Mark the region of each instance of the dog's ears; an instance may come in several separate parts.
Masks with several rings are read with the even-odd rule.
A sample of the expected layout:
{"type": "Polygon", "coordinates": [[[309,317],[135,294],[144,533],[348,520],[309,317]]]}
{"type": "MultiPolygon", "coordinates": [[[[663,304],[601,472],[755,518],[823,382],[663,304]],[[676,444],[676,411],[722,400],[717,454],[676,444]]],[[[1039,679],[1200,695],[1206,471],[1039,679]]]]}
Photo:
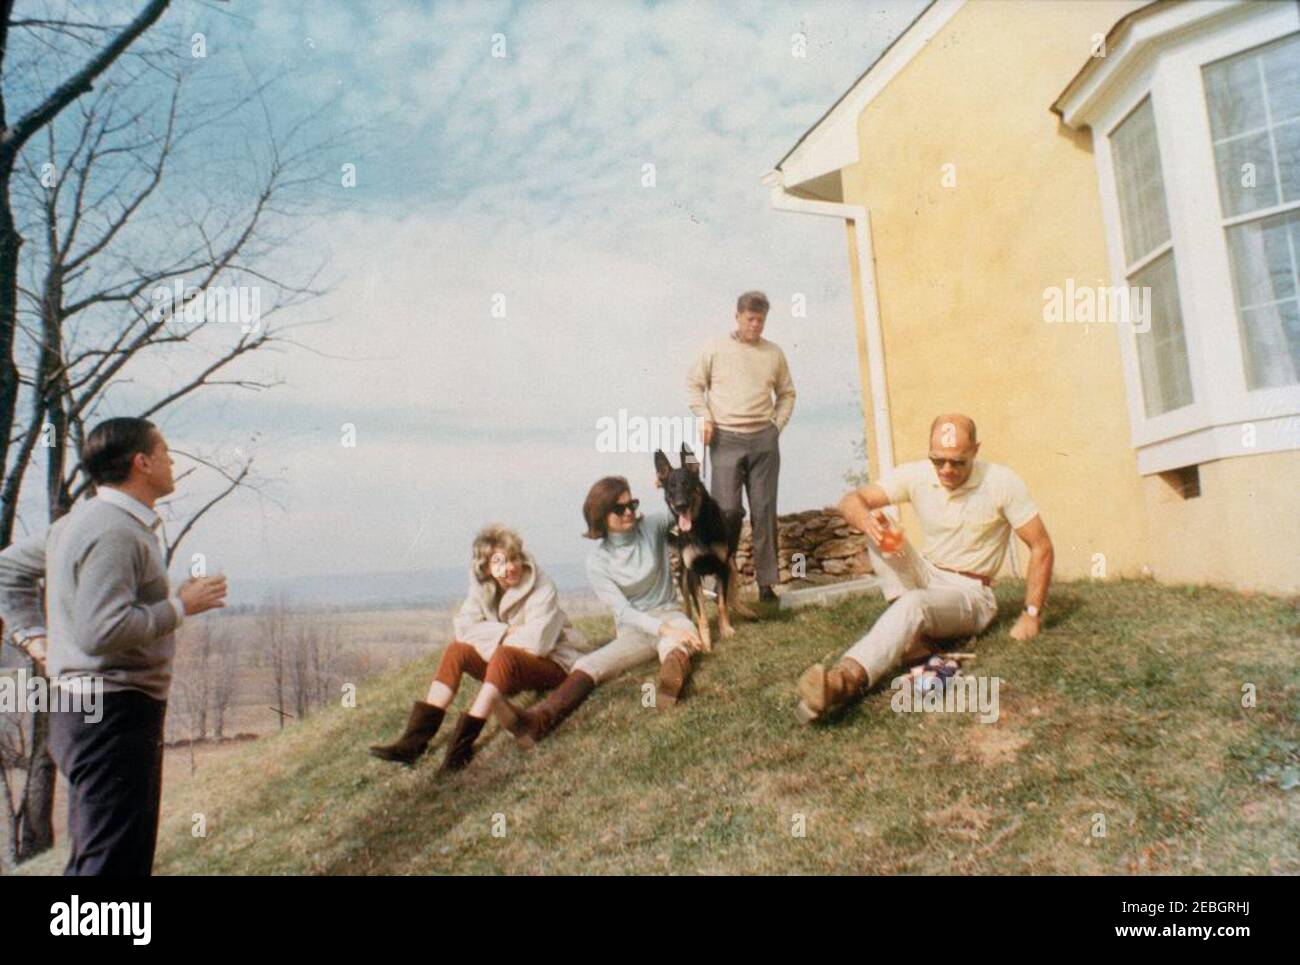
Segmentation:
{"type": "Polygon", "coordinates": [[[654,462],[657,476],[661,484],[665,480],[672,470],[672,467],[668,459],[662,450],[657,450],[654,454],[654,462]]]}
{"type": "Polygon", "coordinates": [[[681,461],[682,467],[687,469],[697,476],[700,475],[701,465],[691,449],[687,444],[683,443],[681,449],[681,461]]]}

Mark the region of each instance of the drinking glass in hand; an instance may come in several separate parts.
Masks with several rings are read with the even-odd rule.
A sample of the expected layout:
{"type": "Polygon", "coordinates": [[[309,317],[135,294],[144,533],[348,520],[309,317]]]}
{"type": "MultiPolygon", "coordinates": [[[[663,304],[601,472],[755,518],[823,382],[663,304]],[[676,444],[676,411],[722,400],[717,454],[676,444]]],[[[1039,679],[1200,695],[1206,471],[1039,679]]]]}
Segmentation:
{"type": "Polygon", "coordinates": [[[881,551],[887,555],[891,555],[901,550],[905,538],[901,529],[894,526],[884,514],[877,512],[876,519],[883,529],[879,544],[881,551]]]}

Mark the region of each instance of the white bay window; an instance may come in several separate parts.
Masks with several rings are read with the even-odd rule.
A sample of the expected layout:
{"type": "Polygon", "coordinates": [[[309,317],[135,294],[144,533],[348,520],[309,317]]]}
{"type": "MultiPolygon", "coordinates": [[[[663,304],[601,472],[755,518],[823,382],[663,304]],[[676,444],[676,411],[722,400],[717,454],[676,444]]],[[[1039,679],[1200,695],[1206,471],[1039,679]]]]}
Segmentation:
{"type": "Polygon", "coordinates": [[[1300,111],[1300,6],[1227,0],[1194,0],[1179,4],[1150,6],[1124,19],[1108,39],[1108,49],[1082,70],[1054,105],[1067,125],[1092,131],[1113,284],[1150,289],[1149,317],[1140,325],[1117,325],[1138,469],[1145,474],[1175,470],[1215,459],[1300,447],[1300,111]]]}
{"type": "Polygon", "coordinates": [[[1294,34],[1207,66],[1203,70],[1217,168],[1220,204],[1226,233],[1247,384],[1251,390],[1300,383],[1300,315],[1297,298],[1297,249],[1300,245],[1300,34],[1294,34]]]}

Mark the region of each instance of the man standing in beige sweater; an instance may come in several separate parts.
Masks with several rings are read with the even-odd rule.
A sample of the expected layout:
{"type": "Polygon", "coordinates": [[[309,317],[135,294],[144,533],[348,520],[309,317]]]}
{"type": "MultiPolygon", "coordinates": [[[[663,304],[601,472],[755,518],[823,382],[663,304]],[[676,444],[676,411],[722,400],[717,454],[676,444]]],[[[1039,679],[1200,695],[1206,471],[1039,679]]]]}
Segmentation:
{"type": "Polygon", "coordinates": [[[738,297],[735,331],[708,344],[687,377],[688,405],[702,424],[702,441],[709,449],[712,461],[711,493],[725,512],[742,511],[741,488],[747,492],[753,536],[753,558],[761,602],[776,601],[772,587],[778,582],[777,545],[777,497],[780,460],[778,437],[792,415],[796,394],[785,356],[779,346],[761,337],[770,305],[764,293],[752,290],[738,297]]]}

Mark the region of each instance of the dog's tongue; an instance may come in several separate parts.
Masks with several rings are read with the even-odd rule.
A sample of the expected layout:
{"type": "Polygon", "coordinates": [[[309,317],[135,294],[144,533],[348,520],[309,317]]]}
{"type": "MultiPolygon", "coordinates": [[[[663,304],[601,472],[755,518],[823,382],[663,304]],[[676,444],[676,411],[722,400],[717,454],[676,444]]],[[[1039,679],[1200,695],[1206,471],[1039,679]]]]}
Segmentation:
{"type": "Polygon", "coordinates": [[[679,513],[678,520],[678,526],[679,532],[690,532],[692,525],[692,521],[687,513],[679,513]]]}

